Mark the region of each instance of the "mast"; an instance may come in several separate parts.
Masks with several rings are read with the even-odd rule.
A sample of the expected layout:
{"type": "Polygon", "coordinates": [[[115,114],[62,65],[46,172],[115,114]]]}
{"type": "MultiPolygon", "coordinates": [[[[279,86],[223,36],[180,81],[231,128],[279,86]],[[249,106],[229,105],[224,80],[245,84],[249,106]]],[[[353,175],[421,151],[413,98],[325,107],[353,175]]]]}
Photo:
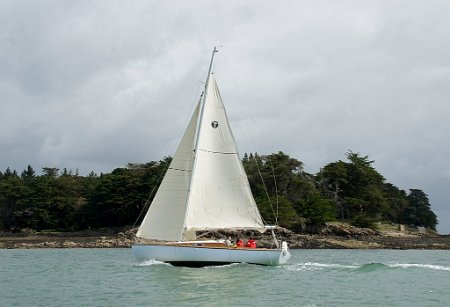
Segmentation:
{"type": "MultiPolygon", "coordinates": [[[[189,183],[188,196],[186,206],[185,217],[184,222],[183,229],[187,228],[186,227],[186,217],[188,213],[189,209],[191,195],[192,185],[192,178],[195,172],[195,168],[197,161],[196,156],[197,158],[198,143],[200,132],[201,127],[203,119],[204,109],[205,104],[207,95],[208,87],[209,82],[213,64],[214,56],[218,52],[218,48],[215,46],[212,52],[211,60],[209,65],[207,77],[204,90],[201,97],[199,115],[197,123],[195,136],[194,143],[193,155],[194,155],[192,172],[189,178],[189,183]]],[[[185,235],[184,229],[183,231],[182,236],[182,240],[185,235]]]]}
{"type": "Polygon", "coordinates": [[[216,53],[218,52],[217,46],[216,48],[215,46],[212,52],[212,55],[208,71],[207,80],[205,86],[205,94],[206,92],[207,86],[209,81],[209,77],[211,73],[213,62],[215,54],[216,53]]]}
{"type": "Polygon", "coordinates": [[[204,107],[207,95],[207,91],[211,73],[213,64],[214,57],[215,55],[218,51],[217,47],[214,47],[212,54],[210,63],[209,67],[204,91],[202,95],[201,105],[200,108],[199,119],[197,123],[196,134],[194,144],[194,155],[196,154],[198,145],[198,139],[204,112],[204,107]]]}

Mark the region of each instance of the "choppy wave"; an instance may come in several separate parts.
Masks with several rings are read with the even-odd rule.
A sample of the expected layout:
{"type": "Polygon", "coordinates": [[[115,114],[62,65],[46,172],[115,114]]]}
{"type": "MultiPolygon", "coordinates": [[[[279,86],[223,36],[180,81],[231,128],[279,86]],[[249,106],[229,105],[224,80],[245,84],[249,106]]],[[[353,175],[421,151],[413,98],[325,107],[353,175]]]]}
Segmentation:
{"type": "Polygon", "coordinates": [[[292,271],[316,271],[337,270],[346,271],[369,272],[393,269],[412,269],[410,268],[419,269],[426,269],[435,270],[450,271],[450,267],[441,265],[428,264],[406,263],[372,263],[349,265],[344,264],[326,263],[306,262],[293,265],[287,265],[285,269],[292,271]]]}
{"type": "Polygon", "coordinates": [[[307,262],[305,263],[301,263],[293,265],[287,265],[286,268],[291,271],[309,271],[328,270],[335,270],[356,269],[359,267],[356,265],[347,265],[341,264],[325,263],[307,262]]]}
{"type": "Polygon", "coordinates": [[[369,272],[383,270],[389,269],[389,266],[385,264],[381,263],[369,263],[361,265],[357,268],[358,273],[359,272],[369,272]]]}

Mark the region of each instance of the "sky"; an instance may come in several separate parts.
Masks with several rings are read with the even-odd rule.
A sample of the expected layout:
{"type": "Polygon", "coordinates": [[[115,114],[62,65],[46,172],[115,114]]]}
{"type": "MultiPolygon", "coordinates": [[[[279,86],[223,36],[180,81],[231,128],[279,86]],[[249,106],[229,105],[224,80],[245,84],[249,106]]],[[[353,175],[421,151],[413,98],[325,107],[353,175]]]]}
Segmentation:
{"type": "Polygon", "coordinates": [[[156,161],[173,154],[203,88],[213,46],[221,46],[214,63],[214,70],[240,152],[272,153],[281,151],[303,162],[306,172],[315,173],[326,164],[345,159],[349,150],[369,156],[375,168],[391,183],[406,191],[416,187],[428,194],[432,208],[439,218],[438,232],[450,234],[450,142],[445,141],[450,130],[450,2],[446,1],[162,1],[88,1],[56,0],[52,1],[0,0],[0,170],[15,169],[20,173],[29,163],[39,174],[42,167],[56,167],[77,170],[82,174],[108,172],[128,164],[156,161]]]}

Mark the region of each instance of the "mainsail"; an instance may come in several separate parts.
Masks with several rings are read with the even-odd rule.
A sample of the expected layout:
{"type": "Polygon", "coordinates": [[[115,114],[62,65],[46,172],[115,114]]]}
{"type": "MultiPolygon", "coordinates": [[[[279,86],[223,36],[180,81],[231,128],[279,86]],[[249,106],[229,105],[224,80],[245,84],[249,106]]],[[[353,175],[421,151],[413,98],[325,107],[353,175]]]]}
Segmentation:
{"type": "Polygon", "coordinates": [[[177,150],[148,211],[137,233],[138,237],[161,240],[176,241],[187,239],[192,239],[191,234],[196,230],[202,230],[226,228],[240,228],[264,229],[263,223],[250,189],[249,183],[237,150],[236,143],[230,128],[225,109],[214,76],[210,73],[204,95],[200,100],[177,150]]]}

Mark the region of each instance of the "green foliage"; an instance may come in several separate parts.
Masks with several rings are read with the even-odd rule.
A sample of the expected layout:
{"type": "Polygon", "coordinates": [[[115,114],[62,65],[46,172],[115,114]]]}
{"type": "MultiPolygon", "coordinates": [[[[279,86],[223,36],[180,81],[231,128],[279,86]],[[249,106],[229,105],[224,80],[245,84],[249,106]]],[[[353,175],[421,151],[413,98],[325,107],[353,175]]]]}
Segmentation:
{"type": "Polygon", "coordinates": [[[327,222],[335,220],[335,208],[332,200],[328,198],[322,196],[319,192],[315,192],[308,197],[299,201],[296,206],[297,210],[304,218],[304,223],[308,225],[315,226],[322,226],[327,222]]]}
{"type": "Polygon", "coordinates": [[[319,187],[323,195],[327,195],[332,198],[336,207],[337,217],[343,220],[349,220],[353,225],[363,227],[374,227],[376,221],[384,220],[396,223],[403,223],[418,226],[425,226],[434,229],[437,223],[436,217],[431,208],[425,195],[414,189],[408,197],[405,192],[385,181],[384,177],[375,170],[372,165],[374,161],[370,161],[367,157],[350,151],[346,154],[349,162],[340,161],[328,164],[317,175],[319,187]]]}
{"type": "Polygon", "coordinates": [[[429,203],[428,197],[422,190],[418,189],[410,189],[410,193],[407,197],[409,203],[405,210],[406,222],[415,225],[424,227],[428,227],[435,230],[435,226],[437,225],[437,216],[432,212],[431,207],[429,203]]]}
{"type": "Polygon", "coordinates": [[[89,198],[89,202],[84,215],[84,227],[107,227],[129,225],[134,223],[145,205],[150,192],[159,185],[160,180],[170,164],[171,158],[168,157],[163,160],[158,162],[152,162],[145,164],[130,164],[125,168],[121,168],[115,169],[112,173],[103,175],[96,179],[90,175],[90,181],[96,180],[96,185],[91,187],[89,198]]]}
{"type": "Polygon", "coordinates": [[[363,228],[367,228],[376,229],[376,220],[373,218],[366,216],[363,214],[359,214],[352,219],[350,224],[353,226],[363,228]]]}
{"type": "MultiPolygon", "coordinates": [[[[409,194],[386,181],[382,175],[376,171],[368,157],[350,151],[346,154],[348,162],[338,161],[327,164],[315,176],[304,171],[302,162],[281,152],[268,155],[244,154],[243,162],[253,194],[262,216],[266,223],[275,224],[297,231],[313,231],[330,221],[336,220],[347,221],[356,226],[373,228],[379,220],[425,227],[435,229],[438,219],[431,209],[427,195],[419,189],[411,189],[409,194]]],[[[43,168],[42,175],[38,175],[30,165],[18,175],[16,171],[9,168],[0,173],[0,231],[18,231],[24,228],[70,230],[90,228],[123,226],[134,224],[146,204],[150,201],[171,161],[169,156],[160,161],[143,164],[129,164],[123,168],[117,168],[110,173],[97,175],[94,171],[85,176],[80,176],[77,171],[47,167],[43,168]]]]}
{"type": "Polygon", "coordinates": [[[257,154],[244,155],[243,164],[245,168],[253,194],[256,200],[259,209],[266,222],[279,225],[294,230],[304,230],[313,226],[319,226],[324,224],[325,222],[334,220],[334,209],[330,200],[321,196],[317,190],[315,185],[313,176],[303,171],[303,163],[295,159],[290,157],[282,152],[277,153],[265,156],[260,156],[257,154]]]}
{"type": "Polygon", "coordinates": [[[319,187],[323,195],[327,195],[333,200],[336,209],[337,217],[343,220],[350,220],[354,224],[369,226],[372,220],[377,220],[384,216],[384,212],[388,209],[388,204],[383,193],[384,180],[383,176],[376,171],[371,164],[375,161],[370,161],[367,156],[362,156],[358,153],[354,153],[350,150],[347,154],[348,162],[339,161],[326,165],[317,175],[319,187]]]}
{"type": "Polygon", "coordinates": [[[385,183],[382,190],[388,205],[387,209],[384,213],[383,219],[387,221],[391,221],[395,223],[404,224],[411,224],[407,221],[406,212],[408,205],[409,207],[409,202],[407,198],[406,192],[400,189],[389,183],[385,183]]]}
{"type": "Polygon", "coordinates": [[[9,229],[13,227],[15,222],[15,213],[18,208],[19,210],[19,204],[24,187],[20,178],[15,172],[11,172],[9,167],[5,172],[1,178],[0,185],[0,213],[1,221],[0,229],[9,229]]]}

